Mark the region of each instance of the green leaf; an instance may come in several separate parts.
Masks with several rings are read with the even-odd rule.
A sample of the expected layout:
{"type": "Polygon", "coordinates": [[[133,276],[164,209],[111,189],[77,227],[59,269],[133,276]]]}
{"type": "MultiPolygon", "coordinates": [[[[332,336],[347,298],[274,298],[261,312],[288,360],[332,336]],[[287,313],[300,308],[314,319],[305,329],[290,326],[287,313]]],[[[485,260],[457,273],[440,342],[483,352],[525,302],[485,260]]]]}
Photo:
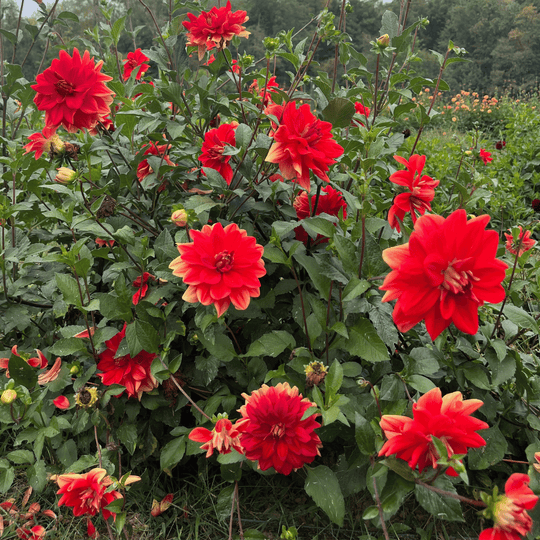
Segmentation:
{"type": "Polygon", "coordinates": [[[31,466],[27,469],[28,481],[29,483],[36,492],[40,492],[44,489],[47,484],[47,473],[45,463],[43,460],[38,460],[35,464],[31,466]]]}
{"type": "Polygon", "coordinates": [[[325,379],[326,399],[327,405],[330,401],[337,393],[341,387],[343,380],[343,370],[339,361],[336,359],[333,363],[328,372],[325,379]]]}
{"type": "Polygon", "coordinates": [[[159,351],[160,338],[158,333],[151,324],[136,319],[134,322],[126,327],[126,337],[129,349],[129,355],[133,358],[142,351],[145,351],[149,353],[158,353],[159,351]]]}
{"type": "Polygon", "coordinates": [[[126,16],[124,16],[116,20],[111,29],[111,36],[113,40],[115,46],[118,45],[119,40],[121,34],[124,29],[126,16]]]}
{"type": "MultiPolygon", "coordinates": [[[[415,487],[415,494],[418,501],[424,509],[437,518],[449,521],[464,521],[461,506],[458,500],[448,497],[436,493],[428,488],[418,484],[415,487]]],[[[434,483],[435,487],[454,494],[456,493],[455,489],[450,481],[444,477],[439,477],[434,483]]]]}
{"type": "Polygon", "coordinates": [[[76,461],[70,466],[66,469],[65,473],[79,473],[86,469],[96,467],[98,464],[98,459],[97,455],[84,455],[76,461]]]}
{"type": "Polygon", "coordinates": [[[71,304],[79,306],[82,305],[81,302],[79,288],[76,280],[71,276],[67,274],[56,274],[55,276],[56,282],[58,287],[62,293],[64,301],[68,304],[71,304]]]}
{"type": "Polygon", "coordinates": [[[231,511],[234,493],[234,485],[231,485],[224,488],[219,494],[217,500],[216,509],[216,513],[219,519],[223,521],[227,520],[231,513],[231,511]]]}
{"type": "Polygon", "coordinates": [[[124,422],[117,430],[117,435],[120,441],[126,448],[131,455],[133,455],[135,451],[137,443],[137,427],[136,423],[128,423],[124,422]]]}
{"type": "Polygon", "coordinates": [[[501,432],[498,427],[495,426],[488,429],[479,431],[479,435],[486,440],[486,446],[476,449],[469,450],[467,460],[469,468],[475,470],[484,470],[494,465],[502,460],[508,449],[508,444],[505,437],[501,432]]]}
{"type": "Polygon", "coordinates": [[[63,357],[64,356],[70,355],[76,352],[86,350],[86,346],[83,339],[76,338],[73,337],[61,339],[56,342],[50,347],[49,352],[55,355],[63,357]]]}
{"type": "Polygon", "coordinates": [[[248,125],[244,124],[239,124],[235,131],[235,142],[237,147],[246,148],[250,141],[252,136],[252,130],[248,125]]]}
{"type": "Polygon", "coordinates": [[[330,101],[326,108],[322,112],[323,118],[334,126],[343,128],[349,126],[355,113],[355,108],[352,102],[346,98],[337,97],[330,101]]]}
{"type": "Polygon", "coordinates": [[[365,455],[372,455],[375,451],[375,434],[369,422],[360,414],[356,410],[355,415],[355,437],[359,450],[365,455]]]}
{"type": "Polygon", "coordinates": [[[319,265],[314,258],[304,254],[299,253],[295,253],[294,257],[307,272],[313,284],[324,299],[328,299],[331,279],[321,274],[319,265]]]}
{"type": "Polygon", "coordinates": [[[351,355],[359,357],[369,362],[381,362],[389,359],[388,351],[385,345],[379,337],[371,322],[368,319],[362,318],[353,326],[348,328],[350,336],[348,340],[340,339],[339,343],[339,347],[348,351],[351,355]]]}
{"type": "Polygon", "coordinates": [[[528,313],[522,309],[515,306],[511,304],[507,304],[504,309],[504,315],[509,319],[515,324],[523,328],[531,328],[537,335],[539,332],[538,325],[534,318],[528,313]]]}
{"type": "Polygon", "coordinates": [[[11,487],[13,483],[15,476],[15,471],[13,467],[3,468],[0,471],[0,493],[6,493],[11,487]]]}
{"type": "Polygon", "coordinates": [[[398,17],[393,11],[386,10],[383,15],[382,20],[382,25],[379,31],[379,35],[388,34],[391,39],[397,36],[399,32],[399,24],[398,17]]]}
{"type": "Polygon", "coordinates": [[[14,379],[16,385],[22,385],[29,389],[32,389],[36,385],[38,376],[36,369],[31,367],[25,360],[18,356],[12,355],[8,364],[8,368],[11,378],[14,379]]]}
{"type": "Polygon", "coordinates": [[[160,455],[160,468],[171,477],[172,475],[172,470],[180,461],[184,456],[186,444],[186,437],[182,435],[182,437],[174,439],[165,445],[162,449],[160,455]]]}
{"type": "Polygon", "coordinates": [[[289,333],[285,331],[273,331],[273,332],[266,334],[251,344],[249,351],[244,355],[248,357],[255,356],[265,356],[276,357],[288,348],[292,349],[296,346],[296,342],[293,336],[289,333]]]}
{"type": "Polygon", "coordinates": [[[27,463],[32,464],[34,461],[34,455],[31,451],[27,450],[14,450],[16,451],[9,452],[6,457],[12,462],[16,464],[22,464],[27,463]]]}
{"type": "Polygon", "coordinates": [[[314,501],[328,516],[331,520],[339,526],[343,526],[345,511],[344,499],[337,478],[332,470],[324,465],[321,465],[315,468],[307,468],[307,476],[305,484],[305,492],[312,497],[314,501]]]}

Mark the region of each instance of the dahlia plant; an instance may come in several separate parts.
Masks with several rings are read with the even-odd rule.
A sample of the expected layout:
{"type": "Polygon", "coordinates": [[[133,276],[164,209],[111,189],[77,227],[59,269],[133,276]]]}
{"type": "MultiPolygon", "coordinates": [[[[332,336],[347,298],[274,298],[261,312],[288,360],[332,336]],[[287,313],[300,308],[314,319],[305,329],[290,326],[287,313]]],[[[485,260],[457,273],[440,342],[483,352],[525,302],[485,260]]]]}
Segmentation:
{"type": "MultiPolygon", "coordinates": [[[[9,491],[19,468],[26,468],[30,484],[39,492],[56,480],[61,505],[86,518],[88,535],[121,533],[129,506],[127,486],[140,477],[143,491],[161,470],[178,487],[184,468],[205,467],[229,484],[217,496],[229,509],[232,534],[245,479],[274,473],[302,481],[306,492],[336,525],[344,525],[348,497],[363,491],[374,501],[362,518],[389,538],[387,522],[394,520],[412,494],[424,510],[437,519],[464,521],[462,503],[494,519],[494,527],[481,532],[481,539],[516,540],[532,530],[540,475],[530,464],[539,443],[540,372],[536,354],[539,298],[532,207],[524,211],[484,213],[493,194],[480,185],[500,163],[480,132],[468,134],[442,158],[422,137],[433,117],[445,70],[465,53],[451,42],[444,54],[435,53],[441,72],[435,81],[415,73],[415,45],[427,21],[408,22],[409,0],[399,15],[385,10],[379,37],[372,35],[370,63],[345,33],[348,9],[363,9],[360,2],[343,3],[337,19],[327,8],[310,22],[311,42],[284,32],[264,39],[264,57],[255,59],[248,12],[228,4],[205,8],[181,1],[162,3],[168,14],[163,21],[142,1],[157,36],[152,45],[137,47],[137,31],[128,30],[123,6],[102,10],[106,23],[70,40],[41,30],[67,18],[42,5],[32,40],[48,44],[34,84],[21,77],[20,67],[2,60],[3,116],[0,207],[1,245],[0,424],[12,433],[0,471],[0,490],[9,491]],[[318,48],[332,50],[330,75],[319,69],[318,48]],[[416,115],[415,133],[399,126],[403,115],[416,115]],[[493,494],[477,498],[471,486],[494,486],[493,494]],[[415,100],[425,87],[433,90],[428,104],[415,100]],[[134,47],[123,52],[121,35],[134,47]],[[507,495],[497,494],[504,481],[507,495]]],[[[147,515],[169,513],[175,494],[158,493],[147,515]]],[[[29,527],[18,535],[46,537],[46,531],[29,527]]]]}

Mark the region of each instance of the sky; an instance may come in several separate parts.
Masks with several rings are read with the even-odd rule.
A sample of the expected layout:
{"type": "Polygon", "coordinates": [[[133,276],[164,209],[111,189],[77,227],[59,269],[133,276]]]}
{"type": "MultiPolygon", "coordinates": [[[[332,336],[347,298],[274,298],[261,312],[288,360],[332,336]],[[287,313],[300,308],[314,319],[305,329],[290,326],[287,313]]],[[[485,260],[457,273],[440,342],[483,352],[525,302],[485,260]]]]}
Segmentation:
{"type": "MultiPolygon", "coordinates": [[[[24,0],[23,15],[23,16],[28,17],[32,16],[37,10],[38,12],[38,7],[37,3],[33,0],[24,0]]],[[[15,0],[15,3],[20,7],[22,0],[15,0]]]]}

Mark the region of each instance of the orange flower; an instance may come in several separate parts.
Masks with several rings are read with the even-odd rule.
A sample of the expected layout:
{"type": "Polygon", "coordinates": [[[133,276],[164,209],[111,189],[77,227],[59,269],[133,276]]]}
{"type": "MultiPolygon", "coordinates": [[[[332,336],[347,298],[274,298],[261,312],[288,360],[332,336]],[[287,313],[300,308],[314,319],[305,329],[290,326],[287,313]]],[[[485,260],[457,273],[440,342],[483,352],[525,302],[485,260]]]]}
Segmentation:
{"type": "MultiPolygon", "coordinates": [[[[418,468],[420,473],[430,464],[435,470],[440,457],[432,441],[432,436],[436,437],[444,443],[448,452],[448,459],[457,454],[466,454],[469,448],[478,448],[485,445],[485,441],[476,431],[489,428],[488,424],[469,415],[483,405],[482,401],[474,399],[464,401],[460,392],[454,392],[443,397],[439,388],[435,388],[422,396],[413,406],[413,418],[395,415],[383,415],[380,422],[380,426],[388,440],[379,451],[379,456],[388,456],[393,455],[407,462],[412,469],[418,468]]],[[[449,467],[446,473],[451,476],[458,476],[453,468],[449,467]]]]}
{"type": "Polygon", "coordinates": [[[99,119],[106,116],[110,113],[110,106],[113,100],[113,92],[104,84],[113,78],[100,72],[104,61],[96,63],[87,50],[81,59],[79,51],[75,48],[71,57],[64,49],[59,52],[59,59],[53,59],[50,67],[36,77],[36,84],[31,87],[38,93],[34,99],[38,110],[45,111],[45,122],[47,126],[55,128],[62,124],[69,132],[74,132],[80,129],[90,130],[95,127],[99,119]]]}
{"type": "Polygon", "coordinates": [[[139,47],[135,52],[130,52],[127,54],[127,58],[124,63],[124,71],[123,76],[124,80],[128,79],[135,68],[139,67],[138,71],[135,78],[136,80],[140,80],[143,74],[148,70],[150,66],[144,63],[150,59],[147,56],[143,54],[139,47]]]}
{"type": "Polygon", "coordinates": [[[233,425],[230,420],[223,418],[217,421],[212,431],[202,427],[194,428],[189,435],[189,439],[198,442],[204,442],[200,449],[207,450],[206,458],[211,457],[215,448],[221,454],[228,454],[234,449],[240,453],[244,453],[240,442],[238,425],[233,425]]]}
{"type": "Polygon", "coordinates": [[[39,385],[44,385],[49,383],[57,379],[61,368],[61,358],[57,357],[53,365],[50,370],[43,373],[38,376],[38,381],[37,381],[39,385]]]}
{"type": "Polygon", "coordinates": [[[188,30],[188,46],[196,46],[198,49],[198,54],[199,62],[203,58],[206,51],[215,48],[221,49],[225,48],[234,36],[244,37],[248,37],[250,33],[241,25],[249,20],[246,11],[239,10],[232,13],[230,1],[228,1],[226,6],[221,8],[214,7],[208,12],[202,11],[198,17],[190,13],[187,14],[189,21],[185,21],[181,24],[188,30]]]}
{"type": "Polygon", "coordinates": [[[94,516],[100,512],[103,514],[104,519],[108,519],[112,515],[115,520],[116,514],[104,508],[109,504],[116,499],[122,498],[121,494],[115,490],[107,492],[106,490],[113,482],[107,474],[106,470],[101,468],[96,468],[86,473],[82,474],[72,473],[52,476],[51,479],[57,482],[60,489],[56,493],[63,496],[58,502],[58,506],[66,505],[73,508],[73,514],[76,516],[88,515],[86,516],[94,516]]]}
{"type": "Polygon", "coordinates": [[[125,387],[129,397],[136,397],[140,400],[142,396],[143,392],[148,392],[158,387],[158,383],[151,373],[151,366],[152,362],[157,355],[149,353],[144,350],[140,352],[133,358],[128,354],[120,357],[116,356],[118,348],[126,333],[126,325],[125,323],[123,329],[109,340],[105,342],[106,348],[99,356],[99,362],[96,367],[103,372],[96,375],[101,378],[104,385],[108,385],[119,384],[125,387]]]}
{"type": "Polygon", "coordinates": [[[341,156],[344,150],[333,138],[331,133],[332,125],[328,122],[318,120],[312,113],[308,104],[301,105],[297,110],[296,102],[292,101],[283,106],[279,105],[270,105],[266,110],[266,114],[274,115],[280,120],[280,124],[273,134],[274,142],[266,157],[266,161],[279,164],[280,171],[284,178],[297,183],[307,191],[310,192],[310,171],[323,180],[329,182],[327,172],[337,157],[341,156]]]}
{"type": "Polygon", "coordinates": [[[263,471],[272,467],[279,473],[287,475],[313,461],[318,454],[322,444],[319,437],[314,430],[320,426],[313,414],[303,419],[304,413],[315,404],[300,394],[297,387],[292,387],[286,382],[272,387],[265,385],[248,395],[242,394],[246,402],[239,410],[246,422],[240,421],[241,441],[247,459],[258,461],[258,467],[263,471]]]}
{"type": "Polygon", "coordinates": [[[494,522],[494,527],[482,531],[478,540],[521,540],[521,536],[527,535],[532,529],[533,522],[526,510],[532,510],[536,505],[538,498],[528,486],[530,481],[529,476],[525,474],[515,473],[510,476],[505,485],[505,495],[501,495],[497,496],[492,507],[487,512],[492,514],[494,522]]]}
{"type": "Polygon", "coordinates": [[[506,242],[505,246],[507,251],[514,255],[518,255],[520,257],[525,252],[531,249],[536,244],[535,240],[531,238],[531,233],[529,230],[523,231],[521,226],[519,226],[519,235],[515,242],[511,231],[510,229],[510,234],[504,233],[506,238],[506,242]]]}
{"type": "Polygon", "coordinates": [[[226,311],[232,302],[236,309],[243,310],[247,309],[251,297],[258,297],[260,293],[260,278],[266,274],[262,257],[264,248],[257,244],[255,238],[247,235],[246,231],[241,229],[235,224],[230,224],[224,228],[219,222],[211,226],[205,225],[201,231],[190,230],[191,243],[177,244],[180,256],[173,260],[169,266],[175,276],[181,277],[188,288],[182,297],[184,301],[193,303],[200,302],[204,305],[214,304],[218,317],[226,311]]]}
{"type": "Polygon", "coordinates": [[[507,264],[495,258],[499,241],[498,232],[484,230],[491,217],[485,215],[468,220],[465,210],[460,209],[452,213],[447,219],[436,215],[424,215],[419,218],[410,237],[409,243],[383,250],[383,259],[393,269],[386,277],[381,289],[387,291],[382,300],[386,302],[397,299],[393,314],[394,321],[401,332],[406,332],[425,318],[427,331],[433,340],[453,322],[460,331],[474,335],[478,330],[478,308],[486,302],[499,303],[505,298],[505,291],[501,284],[506,274],[507,264]]]}

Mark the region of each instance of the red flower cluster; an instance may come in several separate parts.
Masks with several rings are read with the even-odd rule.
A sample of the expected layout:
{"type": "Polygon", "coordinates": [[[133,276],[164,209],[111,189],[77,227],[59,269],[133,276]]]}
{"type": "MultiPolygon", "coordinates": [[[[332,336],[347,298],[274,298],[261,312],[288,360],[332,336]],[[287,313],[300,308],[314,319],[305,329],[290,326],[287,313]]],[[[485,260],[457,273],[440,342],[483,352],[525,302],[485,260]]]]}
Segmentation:
{"type": "Polygon", "coordinates": [[[143,272],[143,276],[138,276],[132,283],[133,286],[138,288],[137,292],[133,295],[132,300],[133,305],[137,305],[141,299],[145,297],[149,287],[147,283],[149,279],[155,282],[155,276],[147,272],[143,272]]]}
{"type": "Polygon", "coordinates": [[[505,494],[498,497],[492,510],[494,522],[494,527],[482,531],[478,540],[521,540],[521,537],[526,535],[531,532],[533,521],[526,511],[534,508],[538,500],[538,498],[528,486],[530,481],[529,476],[525,474],[515,473],[510,476],[505,485],[505,494]]]}
{"type": "Polygon", "coordinates": [[[189,439],[198,442],[203,442],[201,449],[207,450],[206,458],[210,458],[215,448],[220,454],[228,454],[234,449],[240,453],[244,453],[240,442],[240,438],[239,424],[233,425],[231,421],[223,417],[217,421],[212,431],[202,427],[196,428],[190,432],[189,439]]]}
{"type": "Polygon", "coordinates": [[[493,158],[491,158],[491,153],[483,149],[481,149],[479,155],[481,160],[483,161],[485,165],[493,160],[493,158]]]}
{"type": "MultiPolygon", "coordinates": [[[[432,436],[440,439],[444,444],[448,452],[448,459],[454,455],[467,453],[468,448],[479,448],[487,443],[476,431],[489,428],[488,424],[470,415],[483,405],[483,401],[472,399],[464,401],[460,392],[455,392],[442,397],[441,389],[435,388],[422,396],[413,406],[413,418],[395,415],[383,415],[380,422],[380,426],[388,439],[379,452],[379,456],[389,456],[394,454],[399,458],[407,462],[412,469],[417,467],[420,473],[430,465],[435,469],[440,457],[432,441],[432,436]]],[[[445,473],[451,476],[457,476],[455,470],[449,467],[445,473]]]]}
{"type": "MultiPolygon", "coordinates": [[[[358,115],[365,117],[362,119],[366,121],[370,114],[370,108],[369,108],[365,106],[360,102],[355,102],[355,114],[358,115]]],[[[363,126],[365,126],[364,122],[357,120],[354,116],[351,122],[351,123],[363,126]]]]}
{"type": "Polygon", "coordinates": [[[208,12],[202,11],[198,17],[190,13],[187,14],[189,21],[185,21],[181,24],[188,30],[188,46],[196,46],[198,49],[198,57],[200,61],[203,58],[206,51],[215,48],[221,49],[225,48],[235,35],[242,37],[248,37],[250,33],[241,25],[249,20],[246,11],[239,10],[232,13],[230,1],[228,1],[226,6],[221,8],[214,7],[208,12]]]}
{"type": "Polygon", "coordinates": [[[149,68],[149,64],[144,63],[150,59],[147,56],[143,54],[141,49],[139,48],[134,52],[130,52],[127,54],[127,58],[124,63],[124,70],[123,77],[126,81],[130,76],[135,68],[139,67],[135,79],[140,80],[142,76],[149,68]]]}
{"type": "Polygon", "coordinates": [[[231,155],[224,155],[224,151],[227,145],[235,147],[235,130],[239,123],[234,122],[229,124],[222,124],[217,128],[209,130],[206,134],[202,147],[202,153],[198,158],[205,167],[211,168],[220,173],[229,186],[233,177],[233,170],[229,163],[231,155]]]}
{"type": "Polygon", "coordinates": [[[514,255],[518,255],[520,257],[527,251],[533,248],[537,241],[531,238],[531,233],[529,230],[523,231],[521,226],[519,226],[519,236],[515,241],[510,229],[510,233],[504,233],[506,238],[506,242],[505,246],[507,251],[514,255]]]}
{"type": "MultiPolygon", "coordinates": [[[[322,189],[318,198],[316,195],[309,196],[305,191],[298,195],[294,201],[293,205],[299,220],[315,215],[319,215],[323,213],[333,216],[338,216],[340,209],[343,209],[343,219],[347,218],[347,204],[339,191],[328,185],[322,189]]],[[[301,227],[295,227],[295,234],[296,239],[306,244],[308,237],[307,232],[301,227]]],[[[318,234],[314,244],[328,242],[327,238],[318,234]]]]}
{"type": "Polygon", "coordinates": [[[496,142],[496,149],[500,150],[504,148],[506,145],[506,141],[504,140],[500,140],[496,142]]]}
{"type": "Polygon", "coordinates": [[[498,232],[484,230],[491,217],[485,215],[468,220],[465,210],[460,209],[452,213],[447,219],[436,215],[426,215],[419,218],[411,235],[409,243],[383,250],[383,259],[393,269],[386,277],[381,289],[387,291],[382,300],[386,302],[397,299],[393,314],[394,321],[400,331],[406,332],[424,319],[430,336],[434,339],[453,322],[459,330],[474,335],[478,329],[478,308],[486,302],[499,303],[505,298],[505,291],[501,284],[505,277],[507,264],[495,258],[499,241],[498,232]]]}
{"type": "Polygon", "coordinates": [[[59,489],[57,494],[62,496],[58,502],[58,506],[66,505],[73,508],[73,515],[78,516],[86,515],[89,516],[94,516],[100,512],[102,512],[104,519],[108,519],[111,515],[115,518],[115,514],[104,508],[109,504],[116,499],[123,497],[118,491],[106,491],[112,482],[105,469],[100,468],[96,468],[84,474],[75,474],[73,473],[54,476],[50,478],[58,483],[59,489]]]}
{"type": "Polygon", "coordinates": [[[321,425],[315,420],[316,415],[312,415],[302,420],[304,413],[315,404],[300,394],[297,387],[292,387],[286,382],[273,387],[263,386],[249,395],[242,394],[246,402],[239,410],[243,418],[240,428],[242,433],[241,440],[247,460],[258,460],[258,466],[263,471],[272,467],[279,473],[287,475],[307,463],[311,463],[319,453],[319,449],[322,445],[319,436],[313,431],[321,425]]]}
{"type": "Polygon", "coordinates": [[[81,129],[93,130],[99,121],[110,113],[110,106],[113,100],[113,92],[105,85],[113,78],[100,72],[104,61],[96,63],[87,50],[81,59],[79,52],[75,47],[72,57],[64,50],[60,50],[59,59],[53,59],[50,67],[36,77],[36,84],[31,87],[37,92],[34,101],[38,109],[45,112],[45,125],[55,129],[62,124],[70,133],[81,129]]]}
{"type": "Polygon", "coordinates": [[[266,160],[272,163],[277,163],[284,178],[297,183],[307,191],[310,191],[310,170],[323,181],[329,181],[327,174],[330,165],[335,164],[335,159],[343,154],[343,148],[333,139],[331,131],[332,127],[331,123],[319,120],[314,116],[308,104],[301,105],[298,109],[296,102],[291,101],[284,106],[273,104],[266,109],[266,114],[273,115],[279,119],[280,124],[273,134],[274,142],[269,151],[266,160]]]}
{"type": "Polygon", "coordinates": [[[398,195],[394,199],[393,204],[389,211],[388,218],[390,226],[400,232],[400,222],[402,222],[407,212],[410,212],[414,224],[418,218],[417,213],[422,216],[427,210],[431,210],[430,202],[434,199],[434,188],[438,186],[439,181],[422,174],[423,168],[426,160],[426,156],[412,155],[409,160],[397,155],[393,158],[400,163],[406,166],[407,170],[403,171],[398,171],[390,176],[390,181],[396,184],[407,187],[409,191],[398,195]]]}
{"type": "MultiPolygon", "coordinates": [[[[175,165],[170,159],[167,153],[172,146],[166,144],[160,145],[151,141],[149,145],[143,145],[142,149],[148,147],[144,152],[143,156],[151,155],[160,157],[164,164],[174,167],[175,165]]],[[[137,178],[141,183],[146,177],[154,172],[147,159],[143,159],[139,164],[137,168],[137,178]]],[[[161,191],[166,186],[161,185],[159,189],[161,191]]]]}
{"type": "Polygon", "coordinates": [[[262,257],[264,248],[257,244],[255,238],[248,236],[246,231],[238,228],[237,224],[229,224],[224,229],[220,222],[211,226],[205,225],[201,231],[191,230],[190,235],[194,242],[177,245],[180,256],[173,260],[169,266],[175,275],[182,278],[188,287],[182,298],[187,302],[200,302],[204,305],[214,304],[218,317],[226,311],[232,302],[236,309],[243,310],[247,309],[251,297],[258,297],[260,293],[260,278],[266,274],[262,257]]]}
{"type": "Polygon", "coordinates": [[[120,357],[115,357],[119,346],[126,334],[126,325],[125,323],[123,329],[109,340],[105,342],[106,348],[99,356],[99,362],[96,367],[103,373],[97,373],[97,376],[101,378],[104,385],[109,385],[118,384],[125,387],[129,397],[136,397],[140,400],[143,392],[149,392],[158,386],[158,383],[151,373],[151,366],[152,362],[157,355],[142,351],[133,358],[128,354],[120,357]]]}

